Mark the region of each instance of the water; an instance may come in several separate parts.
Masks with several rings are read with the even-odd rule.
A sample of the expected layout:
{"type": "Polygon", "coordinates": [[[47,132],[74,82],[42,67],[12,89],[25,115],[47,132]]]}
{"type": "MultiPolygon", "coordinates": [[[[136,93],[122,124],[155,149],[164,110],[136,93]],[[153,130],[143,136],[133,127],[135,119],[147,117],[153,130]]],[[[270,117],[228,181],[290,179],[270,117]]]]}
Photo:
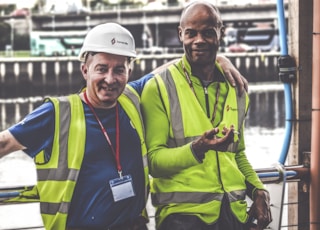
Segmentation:
{"type": "Polygon", "coordinates": [[[245,134],[246,146],[246,150],[247,156],[249,160],[254,168],[264,168],[272,166],[273,164],[277,162],[281,152],[284,139],[284,135],[285,131],[284,128],[280,128],[272,129],[257,127],[254,127],[246,129],[245,134]]]}

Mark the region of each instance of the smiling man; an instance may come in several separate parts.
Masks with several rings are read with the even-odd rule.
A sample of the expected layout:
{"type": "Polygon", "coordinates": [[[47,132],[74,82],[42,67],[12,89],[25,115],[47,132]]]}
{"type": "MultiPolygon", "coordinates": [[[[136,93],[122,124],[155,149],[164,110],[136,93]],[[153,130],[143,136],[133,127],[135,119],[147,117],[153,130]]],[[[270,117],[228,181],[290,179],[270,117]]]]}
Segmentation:
{"type": "Polygon", "coordinates": [[[185,48],[183,57],[159,72],[146,85],[141,97],[143,115],[145,122],[150,174],[153,176],[151,184],[151,194],[152,202],[156,207],[156,222],[158,230],[244,230],[250,227],[250,219],[255,218],[258,224],[257,229],[265,228],[271,220],[271,215],[269,205],[269,195],[246,157],[243,131],[245,116],[248,110],[249,98],[247,92],[241,95],[228,83],[219,64],[216,59],[218,50],[224,29],[218,9],[207,1],[193,1],[183,10],[178,30],[179,38],[185,48]],[[254,202],[251,211],[247,213],[246,195],[251,196],[254,202]]]}
{"type": "Polygon", "coordinates": [[[149,180],[143,125],[140,113],[139,97],[132,88],[126,87],[131,73],[132,60],[136,57],[135,44],[133,36],[128,30],[116,23],[106,23],[97,26],[88,32],[79,55],[82,76],[85,80],[86,86],[80,93],[57,98],[53,97],[48,99],[31,113],[21,122],[0,133],[0,157],[17,150],[23,150],[31,157],[35,157],[38,178],[38,182],[34,190],[24,192],[22,197],[39,198],[42,218],[45,228],[49,230],[100,230],[104,229],[117,230],[146,230],[147,217],[145,213],[149,180]]]}

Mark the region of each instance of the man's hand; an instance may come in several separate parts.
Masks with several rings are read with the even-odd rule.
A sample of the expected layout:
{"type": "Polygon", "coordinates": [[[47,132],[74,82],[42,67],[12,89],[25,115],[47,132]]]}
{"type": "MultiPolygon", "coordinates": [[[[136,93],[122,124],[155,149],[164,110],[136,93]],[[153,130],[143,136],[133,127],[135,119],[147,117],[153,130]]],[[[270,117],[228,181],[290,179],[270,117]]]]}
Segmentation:
{"type": "Polygon", "coordinates": [[[246,91],[248,92],[248,82],[235,67],[229,59],[224,56],[218,54],[216,59],[217,61],[220,65],[223,70],[226,77],[230,84],[235,87],[237,86],[238,87],[239,95],[241,96],[245,90],[246,91]]]}
{"type": "Polygon", "coordinates": [[[255,191],[253,201],[254,201],[249,211],[250,220],[252,218],[253,218],[257,220],[257,225],[255,228],[251,228],[251,229],[262,230],[266,228],[272,220],[272,218],[270,208],[270,198],[269,193],[265,190],[264,190],[259,189],[255,191]]]}
{"type": "Polygon", "coordinates": [[[199,158],[199,159],[203,159],[205,155],[205,154],[208,150],[225,151],[227,150],[229,144],[233,142],[234,134],[234,128],[232,125],[229,129],[225,127],[224,128],[221,133],[225,136],[220,138],[215,135],[219,133],[219,128],[214,128],[206,132],[200,137],[192,143],[192,148],[195,153],[199,158]]]}

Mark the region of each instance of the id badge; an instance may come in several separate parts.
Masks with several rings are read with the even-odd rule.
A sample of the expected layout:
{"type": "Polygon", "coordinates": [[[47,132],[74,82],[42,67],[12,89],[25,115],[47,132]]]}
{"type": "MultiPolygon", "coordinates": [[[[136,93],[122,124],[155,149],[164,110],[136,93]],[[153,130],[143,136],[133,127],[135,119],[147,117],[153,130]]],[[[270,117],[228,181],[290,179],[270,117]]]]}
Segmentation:
{"type": "Polygon", "coordinates": [[[115,202],[131,197],[135,196],[135,193],[133,188],[132,179],[131,175],[126,175],[124,176],[119,178],[113,179],[109,181],[110,186],[113,196],[115,202]]]}

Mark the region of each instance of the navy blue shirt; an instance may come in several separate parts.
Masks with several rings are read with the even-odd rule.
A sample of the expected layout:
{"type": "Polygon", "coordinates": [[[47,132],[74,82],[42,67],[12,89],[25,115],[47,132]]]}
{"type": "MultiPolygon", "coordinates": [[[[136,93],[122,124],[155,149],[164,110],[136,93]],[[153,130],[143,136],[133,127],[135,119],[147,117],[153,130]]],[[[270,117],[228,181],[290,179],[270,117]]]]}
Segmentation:
{"type": "MultiPolygon", "coordinates": [[[[119,111],[120,131],[120,160],[123,172],[123,175],[131,175],[132,177],[135,196],[116,202],[114,202],[111,190],[109,185],[109,181],[119,177],[116,166],[116,162],[109,145],[105,138],[95,117],[87,105],[83,102],[86,120],[86,136],[85,153],[79,176],[73,196],[67,222],[67,227],[79,227],[94,228],[111,227],[136,218],[140,215],[145,205],[144,175],[140,140],[136,131],[122,107],[118,104],[119,111]]],[[[52,146],[54,131],[54,108],[51,102],[46,102],[32,112],[21,122],[9,128],[9,130],[18,141],[28,148],[24,151],[32,157],[44,149],[49,158],[52,146]]],[[[115,108],[109,110],[99,109],[95,109],[96,112],[107,132],[114,147],[115,145],[115,118],[116,120],[115,108]]],[[[128,83],[140,94],[146,81],[153,75],[149,75],[136,81],[128,83]]]]}

